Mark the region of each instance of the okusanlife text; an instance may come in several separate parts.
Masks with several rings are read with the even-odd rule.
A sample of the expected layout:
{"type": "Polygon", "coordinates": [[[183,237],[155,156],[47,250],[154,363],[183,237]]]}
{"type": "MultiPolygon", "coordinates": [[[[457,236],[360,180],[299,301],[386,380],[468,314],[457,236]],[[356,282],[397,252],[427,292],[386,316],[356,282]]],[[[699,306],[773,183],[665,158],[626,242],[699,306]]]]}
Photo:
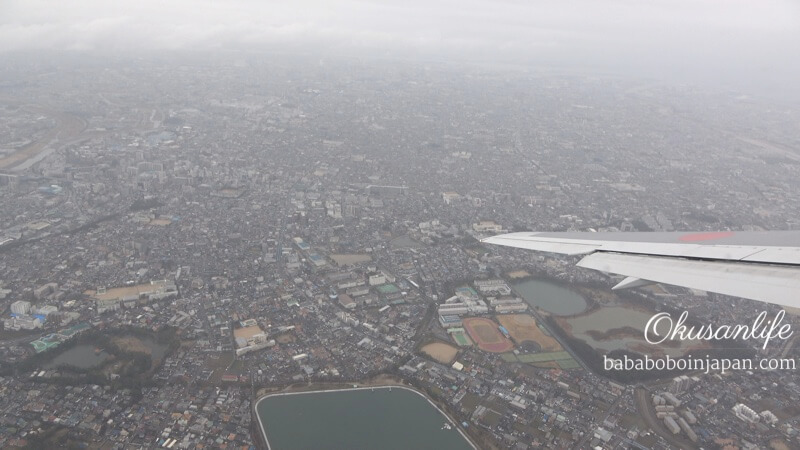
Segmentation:
{"type": "Polygon", "coordinates": [[[785,311],[781,310],[771,319],[767,320],[767,312],[763,311],[755,317],[752,323],[748,325],[740,324],[731,325],[725,324],[714,327],[713,325],[705,324],[698,327],[685,325],[689,311],[683,311],[676,321],[669,312],[661,312],[654,315],[648,320],[644,332],[644,337],[647,342],[655,345],[660,344],[667,340],[704,340],[708,341],[728,339],[759,340],[763,341],[762,349],[765,349],[771,340],[776,339],[785,340],[792,336],[793,332],[789,323],[784,323],[785,311]],[[668,331],[662,334],[658,333],[657,329],[664,326],[668,324],[668,331]]]}

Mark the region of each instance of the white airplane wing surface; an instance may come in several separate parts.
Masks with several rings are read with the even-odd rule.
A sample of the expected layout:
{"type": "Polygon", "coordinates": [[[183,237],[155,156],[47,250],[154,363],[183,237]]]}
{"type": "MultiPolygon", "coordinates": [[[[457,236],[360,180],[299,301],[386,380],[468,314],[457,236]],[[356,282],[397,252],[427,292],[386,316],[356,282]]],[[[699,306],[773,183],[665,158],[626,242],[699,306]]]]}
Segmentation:
{"type": "Polygon", "coordinates": [[[622,289],[654,283],[663,283],[745,298],[786,306],[800,308],[800,231],[772,231],[768,232],[721,232],[699,233],[659,232],[525,232],[504,234],[483,239],[484,243],[569,255],[585,255],[576,265],[594,270],[627,276],[613,289],[622,289]]]}

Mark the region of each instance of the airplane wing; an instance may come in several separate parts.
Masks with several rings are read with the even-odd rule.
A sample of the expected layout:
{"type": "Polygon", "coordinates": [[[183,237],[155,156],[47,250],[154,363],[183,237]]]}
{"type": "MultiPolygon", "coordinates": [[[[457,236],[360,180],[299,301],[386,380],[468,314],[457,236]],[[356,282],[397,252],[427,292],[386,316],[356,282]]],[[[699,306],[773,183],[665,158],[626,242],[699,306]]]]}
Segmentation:
{"type": "Polygon", "coordinates": [[[482,239],[486,243],[568,255],[586,255],[576,264],[581,267],[627,276],[612,289],[623,289],[655,283],[663,283],[756,300],[800,309],[800,231],[773,231],[769,232],[721,232],[699,233],[661,232],[524,232],[505,234],[482,239]]]}

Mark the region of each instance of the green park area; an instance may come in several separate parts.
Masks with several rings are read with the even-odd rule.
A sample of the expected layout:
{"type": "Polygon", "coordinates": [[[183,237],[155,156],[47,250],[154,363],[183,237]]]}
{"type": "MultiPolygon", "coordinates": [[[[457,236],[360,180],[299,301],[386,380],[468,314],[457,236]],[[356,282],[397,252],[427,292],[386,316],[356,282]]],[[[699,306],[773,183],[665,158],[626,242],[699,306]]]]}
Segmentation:
{"type": "Polygon", "coordinates": [[[569,353],[565,351],[558,351],[556,352],[546,352],[530,354],[523,354],[517,355],[511,352],[502,354],[501,357],[505,362],[516,362],[528,364],[541,367],[551,367],[555,364],[562,369],[571,369],[580,367],[577,361],[575,361],[569,353]]]}

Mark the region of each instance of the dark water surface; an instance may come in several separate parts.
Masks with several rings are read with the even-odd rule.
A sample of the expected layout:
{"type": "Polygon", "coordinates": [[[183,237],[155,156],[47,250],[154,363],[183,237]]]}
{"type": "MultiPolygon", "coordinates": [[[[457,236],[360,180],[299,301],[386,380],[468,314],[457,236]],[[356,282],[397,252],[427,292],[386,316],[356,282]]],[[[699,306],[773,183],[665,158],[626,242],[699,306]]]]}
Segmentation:
{"type": "Polygon", "coordinates": [[[534,279],[512,284],[516,292],[532,307],[538,307],[552,314],[563,316],[577,314],[584,312],[587,308],[588,304],[585,298],[577,292],[548,281],[534,279]]]}
{"type": "Polygon", "coordinates": [[[259,419],[265,431],[271,450],[294,449],[473,449],[471,445],[448,419],[423,396],[412,390],[395,387],[353,389],[267,396],[258,402],[256,408],[259,419]],[[452,425],[452,429],[442,429],[445,423],[452,425]]]}

